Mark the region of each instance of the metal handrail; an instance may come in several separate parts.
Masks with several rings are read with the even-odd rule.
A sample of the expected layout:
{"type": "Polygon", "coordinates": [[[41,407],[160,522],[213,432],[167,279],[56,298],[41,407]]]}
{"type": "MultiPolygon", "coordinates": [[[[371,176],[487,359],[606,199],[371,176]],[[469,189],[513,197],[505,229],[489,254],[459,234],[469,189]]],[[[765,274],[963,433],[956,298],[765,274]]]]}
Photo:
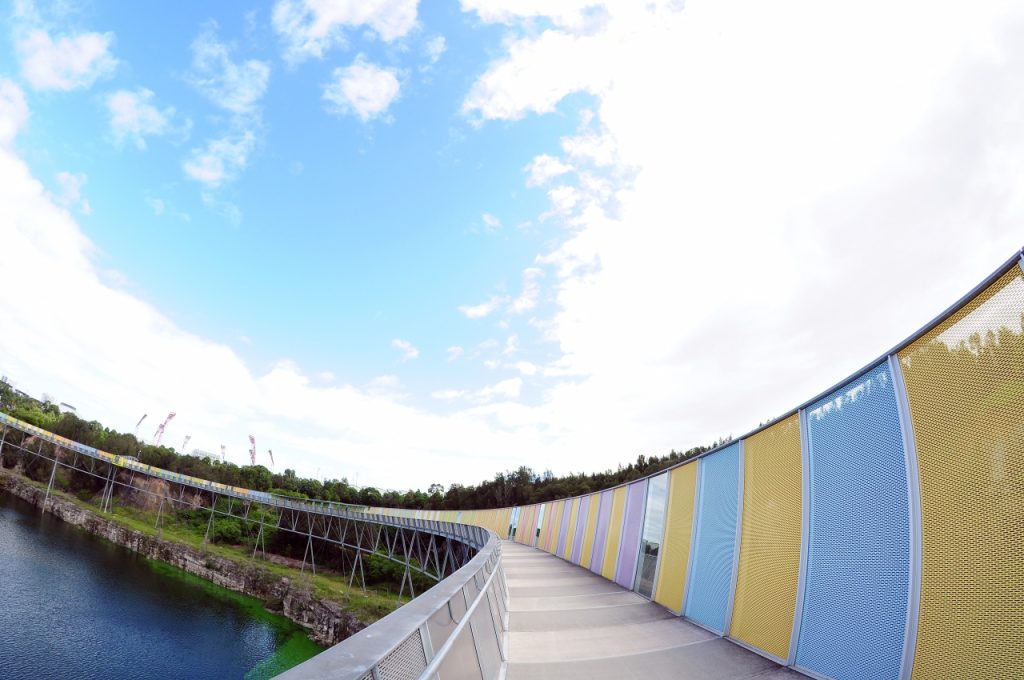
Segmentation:
{"type": "MultiPolygon", "coordinates": [[[[471,621],[472,616],[497,582],[503,583],[500,538],[490,531],[486,546],[465,566],[407,604],[340,643],[277,677],[283,680],[312,680],[327,677],[339,680],[424,680],[435,677],[450,651],[471,621]],[[450,607],[455,597],[462,597],[467,604],[466,610],[454,628],[435,653],[427,623],[439,612],[450,607]],[[419,667],[404,669],[408,672],[397,674],[389,670],[389,661],[394,655],[407,653],[406,644],[415,637],[415,651],[422,654],[419,667]],[[464,593],[466,588],[488,567],[491,573],[470,604],[464,593]]],[[[499,616],[498,626],[505,631],[505,620],[499,616]]],[[[503,589],[499,595],[502,603],[507,604],[503,589]]]]}

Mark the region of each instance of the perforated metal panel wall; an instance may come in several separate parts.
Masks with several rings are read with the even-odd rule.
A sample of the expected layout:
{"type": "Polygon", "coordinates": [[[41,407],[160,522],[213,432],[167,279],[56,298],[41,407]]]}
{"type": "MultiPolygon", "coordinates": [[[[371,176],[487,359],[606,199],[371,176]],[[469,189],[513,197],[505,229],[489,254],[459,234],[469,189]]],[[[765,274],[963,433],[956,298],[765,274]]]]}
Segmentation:
{"type": "Polygon", "coordinates": [[[615,576],[622,533],[622,526],[626,502],[626,487],[620,487],[613,490],[611,516],[601,575],[605,578],[610,580],[615,576]]]}
{"type": "Polygon", "coordinates": [[[558,538],[560,531],[563,508],[564,501],[557,501],[553,503],[551,510],[551,522],[550,520],[551,529],[546,544],[542,547],[546,552],[553,553],[557,546],[558,538]]]}
{"type": "Polygon", "coordinates": [[[589,569],[592,557],[599,508],[600,494],[595,493],[588,497],[589,501],[584,538],[579,561],[580,566],[589,569]]]}
{"type": "Polygon", "coordinates": [[[541,535],[537,547],[543,550],[547,550],[550,543],[552,531],[555,524],[554,515],[555,502],[549,502],[544,505],[543,516],[543,523],[541,535]]]}
{"type": "Polygon", "coordinates": [[[909,400],[919,466],[922,524],[921,595],[913,678],[1024,678],[1024,328],[1024,278],[1015,267],[954,315],[899,354],[909,400]]]}
{"type": "Polygon", "coordinates": [[[602,572],[603,566],[605,547],[607,541],[612,505],[612,490],[607,490],[600,493],[598,517],[592,557],[590,565],[591,571],[599,574],[602,572]]]}
{"type": "Polygon", "coordinates": [[[569,560],[575,540],[580,504],[580,498],[578,497],[571,500],[568,521],[568,527],[565,544],[561,549],[559,555],[564,559],[569,560]]]}
{"type": "Polygon", "coordinates": [[[661,563],[654,600],[678,614],[682,608],[682,600],[688,564],[693,515],[697,463],[691,463],[673,470],[670,474],[669,493],[664,541],[662,547],[661,563]]]}
{"type": "Polygon", "coordinates": [[[805,590],[796,660],[797,665],[836,680],[898,679],[903,653],[907,608],[910,552],[906,462],[893,379],[886,363],[808,407],[806,418],[809,460],[809,537],[805,590]]]}
{"type": "Polygon", "coordinates": [[[570,557],[570,561],[575,564],[579,564],[581,555],[590,503],[590,496],[585,496],[580,501],[580,506],[577,518],[573,547],[570,557]]]}
{"type": "Polygon", "coordinates": [[[559,534],[557,544],[552,554],[561,555],[564,551],[570,520],[572,500],[568,498],[563,504],[561,516],[559,534]]]}
{"type": "Polygon", "coordinates": [[[796,414],[744,440],[744,476],[741,539],[736,588],[730,636],[782,659],[788,658],[795,605],[799,569],[802,526],[802,504],[801,449],[799,419],[796,414]]]}
{"type": "Polygon", "coordinates": [[[628,485],[625,518],[623,524],[622,535],[615,580],[621,586],[632,589],[639,548],[640,534],[642,527],[647,480],[642,480],[628,485]]]}
{"type": "Polygon", "coordinates": [[[690,584],[686,595],[684,616],[722,634],[727,626],[727,611],[732,588],[738,512],[739,444],[735,444],[699,460],[700,467],[695,541],[690,584]]]}

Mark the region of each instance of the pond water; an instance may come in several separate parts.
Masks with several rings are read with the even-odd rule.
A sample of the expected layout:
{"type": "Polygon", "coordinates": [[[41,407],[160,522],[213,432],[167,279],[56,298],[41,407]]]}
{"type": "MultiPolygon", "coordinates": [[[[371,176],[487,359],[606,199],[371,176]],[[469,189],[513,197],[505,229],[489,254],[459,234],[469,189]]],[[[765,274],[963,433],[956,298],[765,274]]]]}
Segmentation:
{"type": "Polygon", "coordinates": [[[68,677],[87,679],[190,678],[268,678],[321,652],[298,625],[266,611],[257,600],[214,585],[165,564],[150,560],[64,523],[17,498],[0,492],[0,678],[7,680],[68,677]]]}

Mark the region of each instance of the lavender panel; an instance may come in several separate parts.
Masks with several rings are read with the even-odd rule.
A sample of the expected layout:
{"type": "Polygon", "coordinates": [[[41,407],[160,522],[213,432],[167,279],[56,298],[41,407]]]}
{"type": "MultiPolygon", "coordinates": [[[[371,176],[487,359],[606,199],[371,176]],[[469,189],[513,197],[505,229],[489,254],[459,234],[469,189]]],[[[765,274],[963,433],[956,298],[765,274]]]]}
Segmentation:
{"type": "Polygon", "coordinates": [[[579,565],[581,561],[581,552],[585,531],[591,496],[586,496],[581,501],[580,508],[578,514],[571,557],[571,563],[579,565]]]}
{"type": "Polygon", "coordinates": [[[647,487],[647,480],[633,483],[628,487],[626,507],[615,582],[627,589],[632,588],[639,548],[639,542],[644,510],[644,504],[647,487]]]}
{"type": "Polygon", "coordinates": [[[598,522],[596,532],[590,569],[595,573],[600,574],[602,570],[604,553],[607,539],[608,528],[610,520],[613,492],[609,490],[601,492],[598,516],[598,522]]]}
{"type": "Polygon", "coordinates": [[[570,519],[572,500],[568,498],[563,504],[563,510],[562,521],[560,527],[558,542],[555,553],[558,557],[562,555],[565,546],[567,531],[570,519]]]}

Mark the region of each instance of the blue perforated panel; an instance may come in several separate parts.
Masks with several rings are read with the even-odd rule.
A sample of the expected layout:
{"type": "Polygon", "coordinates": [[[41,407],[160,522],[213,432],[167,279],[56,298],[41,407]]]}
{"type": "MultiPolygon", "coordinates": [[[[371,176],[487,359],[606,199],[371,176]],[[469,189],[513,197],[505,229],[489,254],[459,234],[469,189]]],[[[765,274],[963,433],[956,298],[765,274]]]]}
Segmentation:
{"type": "Polygon", "coordinates": [[[804,603],[796,661],[797,665],[837,680],[881,679],[898,679],[903,649],[909,574],[909,519],[906,466],[893,382],[886,363],[807,408],[810,487],[810,529],[804,603]]]}
{"type": "Polygon", "coordinates": [[[700,477],[696,535],[692,576],[690,580],[684,612],[685,616],[719,633],[725,632],[728,604],[733,582],[733,569],[736,537],[739,461],[739,443],[699,460],[700,477]]]}

